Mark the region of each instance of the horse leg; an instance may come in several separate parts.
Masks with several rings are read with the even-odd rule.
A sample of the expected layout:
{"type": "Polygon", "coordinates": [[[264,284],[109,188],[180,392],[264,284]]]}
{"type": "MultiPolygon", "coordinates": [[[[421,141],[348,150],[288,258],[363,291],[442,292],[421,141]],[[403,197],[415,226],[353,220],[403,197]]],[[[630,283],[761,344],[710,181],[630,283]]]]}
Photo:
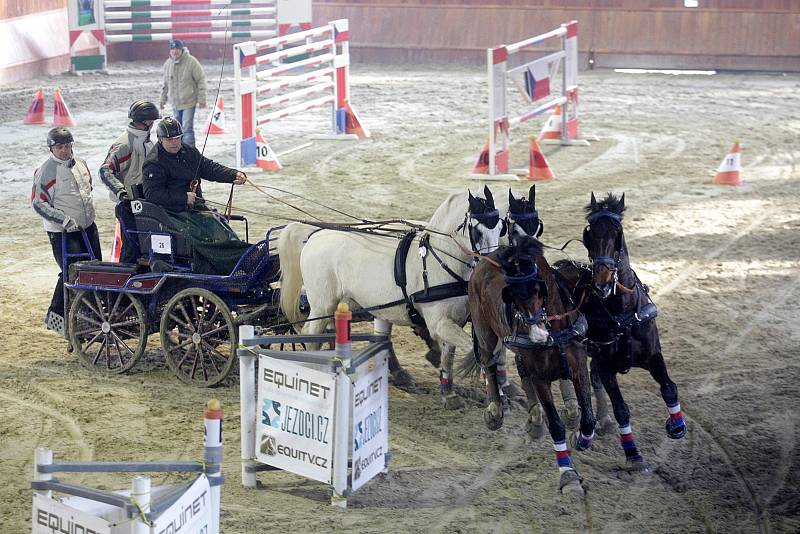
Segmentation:
{"type": "MultiPolygon", "coordinates": [[[[320,303],[313,304],[309,302],[310,306],[310,310],[308,318],[304,324],[301,332],[305,335],[314,335],[324,333],[327,327],[330,323],[330,319],[314,319],[317,317],[323,317],[332,315],[336,308],[336,303],[331,306],[324,306],[320,303]]],[[[321,343],[307,343],[308,350],[320,350],[321,343]]]]}
{"type": "MultiPolygon", "coordinates": [[[[396,387],[403,390],[412,392],[416,390],[416,386],[413,377],[402,366],[393,348],[389,352],[388,364],[390,376],[390,383],[396,387]]],[[[388,321],[380,319],[374,319],[374,333],[377,335],[384,335],[391,338],[392,329],[393,325],[388,321]]]]}
{"type": "MultiPolygon", "coordinates": [[[[463,407],[464,403],[452,389],[453,369],[454,352],[456,348],[468,358],[474,357],[473,339],[464,331],[463,327],[447,317],[443,317],[438,320],[430,323],[430,334],[441,343],[443,348],[441,375],[440,379],[446,378],[448,393],[444,394],[446,407],[454,409],[463,407]]],[[[493,343],[497,343],[497,337],[487,332],[482,339],[487,340],[491,337],[493,343]]],[[[489,356],[486,361],[491,360],[489,356]]]]}
{"type": "Polygon", "coordinates": [[[580,405],[575,394],[575,390],[571,381],[562,379],[563,380],[559,380],[559,387],[564,405],[565,409],[564,416],[567,428],[571,430],[577,429],[581,420],[580,405]]]}
{"type": "Polygon", "coordinates": [[[442,349],[442,359],[440,371],[440,394],[445,407],[450,410],[460,409],[465,406],[465,402],[453,389],[453,368],[455,347],[448,343],[444,343],[442,349]]]}
{"type": "Polygon", "coordinates": [[[611,400],[615,418],[619,427],[620,441],[626,457],[626,463],[628,467],[634,470],[646,470],[646,465],[636,446],[630,423],[630,417],[629,410],[623,398],[617,380],[615,371],[598,369],[598,373],[603,384],[611,400]]]}
{"type": "Polygon", "coordinates": [[[659,384],[662,397],[668,409],[669,417],[666,421],[665,428],[668,436],[673,439],[679,439],[684,437],[686,433],[686,426],[679,402],[677,385],[669,378],[664,360],[662,355],[659,351],[650,359],[649,366],[649,371],[651,375],[659,384]]]}
{"type": "Polygon", "coordinates": [[[597,421],[597,426],[596,431],[598,435],[603,435],[610,434],[616,430],[616,424],[608,410],[608,398],[596,367],[596,360],[592,359],[590,365],[590,376],[592,389],[595,400],[595,414],[597,421]]]}
{"type": "Polygon", "coordinates": [[[566,441],[565,427],[559,416],[554,404],[549,382],[535,378],[534,383],[536,393],[547,418],[548,427],[553,441],[557,464],[560,474],[559,489],[562,493],[566,490],[583,496],[584,491],[580,483],[580,478],[571,461],[566,441]]]}
{"type": "Polygon", "coordinates": [[[571,368],[572,382],[577,399],[576,403],[580,406],[580,433],[575,437],[574,444],[575,450],[582,451],[591,448],[596,421],[592,410],[590,381],[585,359],[585,354],[584,349],[573,349],[571,352],[571,359],[572,364],[571,368]]]}
{"type": "Polygon", "coordinates": [[[413,328],[414,333],[423,340],[428,348],[424,358],[436,368],[439,368],[441,364],[442,351],[438,343],[432,338],[430,333],[426,326],[420,325],[415,325],[413,328]]]}
{"type": "Polygon", "coordinates": [[[519,355],[515,355],[515,361],[517,366],[517,370],[521,380],[522,386],[528,400],[527,404],[528,418],[525,425],[525,430],[534,442],[544,437],[546,430],[542,410],[535,387],[527,370],[523,364],[519,355]]]}
{"type": "MultiPolygon", "coordinates": [[[[484,412],[484,421],[488,429],[495,431],[500,428],[503,423],[504,414],[496,372],[497,368],[496,364],[492,361],[494,357],[493,353],[489,350],[485,349],[483,343],[489,344],[489,346],[496,346],[498,339],[493,333],[486,332],[478,334],[475,345],[475,349],[479,351],[480,362],[486,373],[487,389],[489,396],[489,403],[484,412]]],[[[472,328],[478,328],[474,324],[472,328]]]]}

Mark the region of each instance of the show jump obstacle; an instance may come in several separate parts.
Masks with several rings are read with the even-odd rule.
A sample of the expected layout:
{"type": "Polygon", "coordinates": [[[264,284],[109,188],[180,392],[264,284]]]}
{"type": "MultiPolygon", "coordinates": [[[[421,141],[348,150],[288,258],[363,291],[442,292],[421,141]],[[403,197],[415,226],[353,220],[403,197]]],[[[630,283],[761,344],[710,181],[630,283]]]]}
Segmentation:
{"type": "Polygon", "coordinates": [[[487,49],[489,121],[488,143],[481,154],[473,172],[485,173],[470,176],[479,179],[517,179],[516,174],[509,174],[510,127],[523,123],[541,114],[561,106],[561,138],[554,141],[566,145],[587,145],[587,141],[578,138],[578,22],[573,20],[549,32],[511,44],[487,49]],[[560,43],[557,51],[515,67],[508,67],[514,55],[520,52],[535,52],[535,47],[556,41],[560,43]],[[525,98],[527,109],[517,116],[510,116],[508,106],[509,82],[515,83],[525,98]],[[555,92],[550,89],[559,84],[560,91],[555,92]],[[560,84],[555,81],[560,77],[560,84]]]}
{"type": "Polygon", "coordinates": [[[105,70],[107,66],[106,45],[114,43],[149,41],[164,41],[175,39],[190,41],[197,40],[232,43],[250,39],[261,39],[284,35],[295,25],[304,30],[311,27],[311,0],[68,0],[71,70],[77,72],[92,70],[105,70]],[[96,42],[99,53],[94,55],[76,55],[77,41],[85,33],[89,33],[96,42]]]}
{"type": "Polygon", "coordinates": [[[202,462],[79,462],[54,463],[52,450],[38,447],[35,451],[33,490],[32,534],[51,534],[57,532],[76,534],[158,534],[172,532],[220,534],[220,491],[223,480],[221,469],[222,455],[222,422],[223,414],[218,401],[210,400],[204,412],[204,457],[202,462]],[[65,482],[52,477],[54,473],[119,473],[123,472],[144,473],[148,472],[198,473],[197,477],[187,484],[151,488],[150,477],[137,476],[133,479],[131,491],[125,492],[113,492],[65,482]],[[56,499],[53,492],[70,496],[56,499]]]}
{"type": "Polygon", "coordinates": [[[257,159],[257,128],[294,114],[314,108],[330,106],[331,133],[318,135],[314,138],[337,139],[353,139],[370,136],[368,132],[361,124],[349,104],[349,32],[347,19],[339,19],[319,27],[267,40],[243,42],[234,46],[235,101],[237,122],[240,130],[240,141],[237,146],[237,161],[239,166],[254,166],[257,159]]]}
{"type": "Polygon", "coordinates": [[[336,335],[255,336],[253,326],[240,326],[239,338],[241,417],[242,485],[255,488],[257,472],[280,469],[334,486],[331,504],[344,508],[350,495],[379,473],[388,471],[388,357],[392,349],[389,324],[376,318],[374,334],[350,334],[351,313],[341,304],[335,315],[336,335]],[[335,351],[283,351],[263,349],[259,346],[308,343],[330,343],[335,341],[335,351]],[[365,348],[354,355],[352,341],[369,343],[365,348]],[[256,355],[258,359],[258,375],[256,375],[256,355]]]}

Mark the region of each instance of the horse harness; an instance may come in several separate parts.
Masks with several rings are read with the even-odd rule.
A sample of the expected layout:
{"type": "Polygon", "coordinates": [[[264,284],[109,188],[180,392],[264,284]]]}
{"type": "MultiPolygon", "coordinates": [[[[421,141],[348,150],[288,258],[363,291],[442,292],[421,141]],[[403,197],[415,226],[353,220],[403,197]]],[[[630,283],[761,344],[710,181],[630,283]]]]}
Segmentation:
{"type": "Polygon", "coordinates": [[[637,298],[637,304],[635,308],[614,314],[605,305],[602,298],[591,289],[591,282],[579,284],[578,288],[583,288],[582,299],[586,305],[584,310],[588,320],[602,330],[611,334],[610,340],[597,340],[587,336],[584,341],[591,356],[600,358],[618,356],[621,360],[618,371],[623,374],[627,373],[633,365],[633,329],[645,325],[657,317],[658,313],[656,305],[649,296],[648,288],[641,282],[635,272],[631,269],[636,280],[632,288],[626,288],[631,293],[645,294],[646,299],[637,298]]]}
{"type": "Polygon", "coordinates": [[[410,319],[414,325],[424,325],[425,321],[416,308],[414,304],[427,303],[467,295],[467,282],[449,267],[430,244],[430,235],[425,233],[420,237],[418,250],[423,266],[423,277],[424,289],[409,295],[407,287],[406,263],[410,248],[418,233],[415,229],[406,233],[401,240],[395,253],[394,266],[394,276],[396,285],[400,287],[404,298],[389,304],[394,305],[405,303],[410,319]],[[429,254],[435,258],[444,271],[448,273],[455,281],[450,283],[430,286],[428,280],[427,259],[429,254]]]}
{"type": "MultiPolygon", "coordinates": [[[[510,300],[505,302],[505,314],[509,325],[513,325],[511,334],[503,338],[503,344],[510,348],[534,350],[558,349],[561,367],[561,379],[571,379],[571,374],[565,349],[566,346],[575,341],[581,342],[584,338],[588,327],[586,319],[583,314],[578,311],[579,306],[575,306],[569,293],[564,291],[557,274],[554,273],[558,293],[562,301],[566,299],[572,306],[570,310],[558,315],[548,316],[543,306],[538,313],[529,317],[522,313],[510,300]],[[519,332],[520,326],[524,324],[529,326],[545,322],[548,327],[548,338],[542,342],[535,342],[528,336],[519,332]],[[559,330],[549,330],[550,321],[562,319],[574,313],[577,319],[566,328],[559,330]]],[[[534,269],[532,273],[518,277],[506,277],[507,283],[516,283],[534,280],[538,280],[545,284],[545,292],[547,287],[543,279],[538,277],[538,270],[534,269]]],[[[527,373],[522,365],[518,355],[516,355],[517,368],[521,378],[525,378],[527,373]]]]}

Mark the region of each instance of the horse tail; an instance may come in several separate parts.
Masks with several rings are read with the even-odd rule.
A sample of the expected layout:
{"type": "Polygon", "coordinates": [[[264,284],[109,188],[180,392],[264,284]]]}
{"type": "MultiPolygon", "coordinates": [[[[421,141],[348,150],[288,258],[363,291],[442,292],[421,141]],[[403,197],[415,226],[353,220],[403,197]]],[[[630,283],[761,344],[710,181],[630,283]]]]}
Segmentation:
{"type": "Polygon", "coordinates": [[[300,258],[303,246],[315,228],[301,223],[290,223],[281,231],[278,242],[278,251],[281,271],[280,280],[280,307],[287,320],[293,323],[305,319],[300,310],[299,301],[304,282],[300,265],[300,258]]]}
{"type": "Polygon", "coordinates": [[[456,371],[458,377],[470,379],[478,377],[480,374],[481,368],[479,364],[479,352],[477,339],[473,329],[472,337],[473,343],[473,352],[464,356],[458,363],[456,371]]]}

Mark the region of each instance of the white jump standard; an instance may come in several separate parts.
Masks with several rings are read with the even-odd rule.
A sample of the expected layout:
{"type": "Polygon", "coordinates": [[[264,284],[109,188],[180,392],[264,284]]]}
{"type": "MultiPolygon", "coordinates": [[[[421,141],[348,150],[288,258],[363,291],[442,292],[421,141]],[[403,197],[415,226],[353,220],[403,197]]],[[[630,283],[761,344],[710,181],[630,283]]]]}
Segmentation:
{"type": "Polygon", "coordinates": [[[487,49],[488,89],[488,142],[473,171],[487,174],[475,174],[470,177],[485,180],[496,179],[500,180],[517,179],[516,174],[509,174],[509,163],[510,127],[526,122],[561,105],[562,112],[561,133],[557,143],[567,145],[588,145],[587,141],[578,138],[578,23],[574,20],[548,32],[511,44],[487,49]],[[513,68],[509,68],[509,58],[520,51],[531,52],[531,48],[555,40],[560,42],[559,50],[513,68]],[[510,116],[507,103],[509,79],[516,84],[530,107],[517,116],[510,116]],[[560,75],[560,92],[551,94],[551,87],[560,75]]]}
{"type": "Polygon", "coordinates": [[[241,415],[242,485],[255,488],[257,472],[281,469],[334,486],[331,504],[345,508],[350,495],[379,473],[386,472],[390,455],[388,449],[388,359],[392,346],[385,321],[375,320],[375,334],[350,334],[351,313],[342,303],[336,313],[336,334],[269,336],[255,336],[253,326],[240,326],[239,337],[241,415]],[[288,343],[334,343],[335,351],[282,351],[262,349],[258,346],[288,343]],[[368,346],[356,354],[352,351],[351,341],[369,342],[368,346]],[[258,376],[254,373],[258,356],[258,376]]]}
{"type": "Polygon", "coordinates": [[[79,0],[67,0],[71,64],[71,71],[78,73],[90,70],[105,70],[107,66],[107,44],[129,42],[162,41],[177,39],[190,42],[199,40],[224,43],[229,43],[252,39],[262,39],[286,34],[294,24],[305,30],[311,27],[311,0],[293,0],[289,2],[281,0],[97,0],[90,2],[79,0]],[[85,33],[90,33],[96,43],[99,53],[95,55],[77,55],[77,41],[85,33]]]}
{"type": "Polygon", "coordinates": [[[290,115],[316,108],[330,106],[331,129],[329,134],[314,135],[319,139],[355,139],[369,136],[368,131],[360,123],[349,103],[349,32],[348,19],[340,19],[319,27],[264,41],[248,41],[234,46],[234,63],[236,120],[240,130],[240,141],[237,145],[237,165],[242,166],[256,165],[256,130],[290,115]],[[293,43],[299,43],[289,48],[284,47],[293,43]]]}
{"type": "Polygon", "coordinates": [[[202,462],[159,461],[155,462],[72,462],[54,463],[52,450],[38,447],[35,451],[33,490],[32,534],[50,534],[57,532],[76,534],[161,534],[167,532],[187,532],[207,534],[219,534],[220,500],[222,450],[222,423],[223,413],[217,400],[210,400],[204,412],[204,457],[202,462]],[[142,473],[149,472],[198,473],[197,477],[187,484],[152,488],[150,478],[143,476],[134,477],[130,492],[112,492],[66,482],[53,478],[53,473],[119,473],[123,472],[142,473]],[[54,492],[72,496],[61,499],[53,498],[54,492]]]}

